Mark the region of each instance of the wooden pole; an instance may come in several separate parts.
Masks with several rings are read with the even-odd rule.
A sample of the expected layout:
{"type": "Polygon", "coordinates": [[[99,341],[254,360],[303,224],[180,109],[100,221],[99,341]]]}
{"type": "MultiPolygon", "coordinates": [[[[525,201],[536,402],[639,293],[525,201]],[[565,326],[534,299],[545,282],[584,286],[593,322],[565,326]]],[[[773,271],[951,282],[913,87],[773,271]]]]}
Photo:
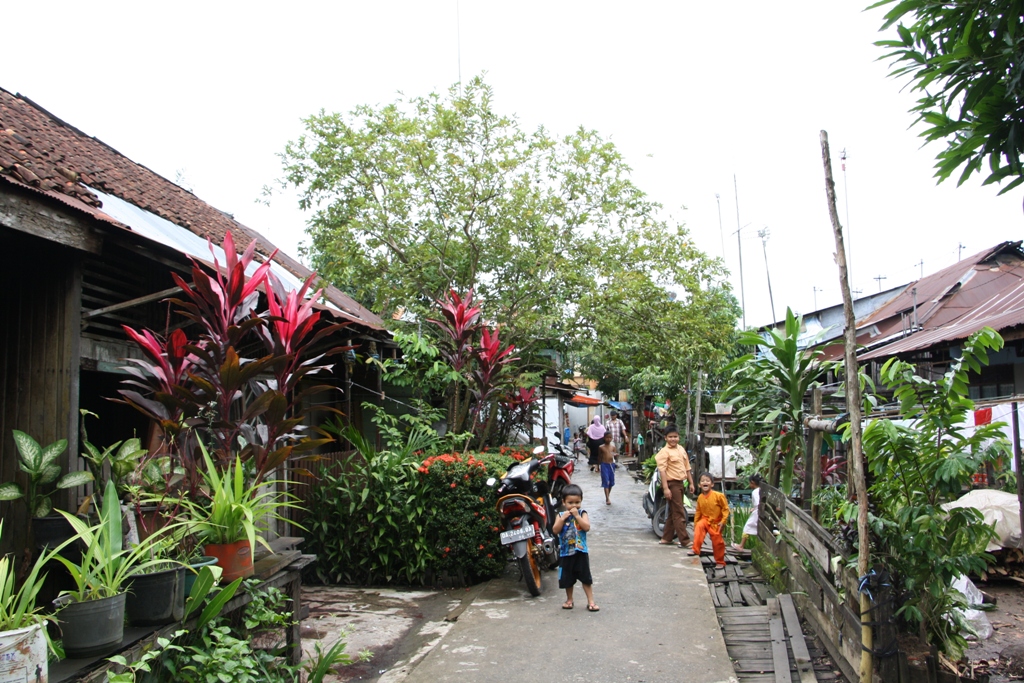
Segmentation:
{"type": "MultiPolygon", "coordinates": [[[[813,431],[814,436],[812,444],[811,479],[811,488],[810,497],[812,502],[811,507],[812,516],[816,521],[818,518],[818,512],[817,507],[813,502],[816,493],[820,487],[822,482],[821,457],[821,448],[823,439],[823,435],[821,431],[813,431]]],[[[820,418],[822,410],[822,392],[820,387],[814,387],[812,394],[812,410],[816,417],[820,418]]]]}
{"type": "Polygon", "coordinates": [[[692,432],[698,439],[700,434],[699,430],[702,401],[702,382],[703,374],[701,370],[698,370],[697,375],[696,396],[695,400],[696,402],[693,418],[693,423],[692,432]]]}
{"type": "MultiPolygon", "coordinates": [[[[1013,448],[1013,452],[1016,474],[1017,491],[1019,503],[1019,513],[1021,528],[1024,529],[1024,473],[1022,473],[1022,459],[1019,427],[1018,406],[1017,401],[1011,404],[1012,410],[1012,422],[1013,436],[1012,440],[1013,448]]],[[[1024,547],[1024,536],[1022,534],[1021,547],[1024,547]]]]}
{"type": "MultiPolygon", "coordinates": [[[[836,207],[835,185],[832,176],[831,162],[827,131],[821,130],[820,136],[827,202],[836,245],[835,259],[838,267],[845,314],[844,351],[845,381],[847,410],[850,416],[850,458],[853,464],[853,483],[858,502],[858,572],[861,577],[868,575],[869,562],[868,500],[862,450],[862,413],[859,371],[856,356],[856,326],[842,230],[836,207]]],[[[860,611],[862,650],[859,674],[860,683],[871,683],[873,663],[873,634],[870,622],[870,601],[865,593],[860,593],[860,611]]]]}

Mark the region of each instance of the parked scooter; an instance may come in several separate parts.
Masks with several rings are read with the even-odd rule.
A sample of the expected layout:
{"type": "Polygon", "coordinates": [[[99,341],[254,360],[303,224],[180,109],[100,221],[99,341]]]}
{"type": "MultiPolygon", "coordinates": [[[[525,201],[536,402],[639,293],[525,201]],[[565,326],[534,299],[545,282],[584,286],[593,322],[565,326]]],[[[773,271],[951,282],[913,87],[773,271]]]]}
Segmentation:
{"type": "Polygon", "coordinates": [[[541,592],[541,568],[553,568],[558,565],[559,555],[557,539],[551,532],[555,512],[549,493],[547,481],[532,481],[530,475],[545,464],[554,465],[555,456],[550,455],[540,459],[535,457],[545,452],[544,446],[538,446],[534,451],[534,459],[516,464],[510,468],[499,482],[492,477],[487,483],[492,486],[498,484],[497,492],[499,497],[496,508],[502,517],[504,530],[500,532],[501,543],[509,547],[514,560],[518,563],[530,595],[537,596],[541,592]]]}
{"type": "MultiPolygon", "coordinates": [[[[669,500],[664,496],[660,470],[655,469],[649,485],[648,490],[643,499],[643,506],[646,513],[651,520],[652,531],[660,538],[664,532],[664,527],[669,514],[669,500]]],[[[692,520],[693,510],[689,504],[689,498],[684,494],[683,499],[687,512],[692,520]]]]}
{"type": "Polygon", "coordinates": [[[649,485],[648,490],[643,499],[643,506],[646,513],[651,520],[653,532],[660,537],[663,533],[669,510],[668,500],[664,496],[660,470],[655,469],[649,485]]]}

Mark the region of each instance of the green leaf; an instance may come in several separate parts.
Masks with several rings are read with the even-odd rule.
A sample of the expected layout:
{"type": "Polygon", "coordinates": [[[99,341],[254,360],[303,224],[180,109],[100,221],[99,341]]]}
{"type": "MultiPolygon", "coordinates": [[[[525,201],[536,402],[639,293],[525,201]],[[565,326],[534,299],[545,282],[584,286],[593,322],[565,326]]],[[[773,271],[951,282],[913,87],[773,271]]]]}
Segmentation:
{"type": "Polygon", "coordinates": [[[82,486],[90,482],[94,481],[94,476],[89,470],[82,470],[81,471],[71,472],[64,475],[56,484],[57,489],[67,489],[82,486]]]}

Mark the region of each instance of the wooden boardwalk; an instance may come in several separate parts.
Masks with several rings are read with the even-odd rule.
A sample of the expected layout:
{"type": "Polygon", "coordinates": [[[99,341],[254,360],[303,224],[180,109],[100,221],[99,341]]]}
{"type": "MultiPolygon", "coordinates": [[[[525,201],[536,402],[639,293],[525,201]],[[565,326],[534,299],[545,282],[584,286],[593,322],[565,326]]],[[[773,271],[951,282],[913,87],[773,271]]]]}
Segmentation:
{"type": "Polygon", "coordinates": [[[777,595],[750,562],[729,554],[726,569],[716,569],[708,546],[701,557],[724,640],[738,680],[745,683],[841,683],[844,679],[836,674],[832,667],[822,661],[823,653],[805,640],[798,616],[790,594],[777,595]]]}

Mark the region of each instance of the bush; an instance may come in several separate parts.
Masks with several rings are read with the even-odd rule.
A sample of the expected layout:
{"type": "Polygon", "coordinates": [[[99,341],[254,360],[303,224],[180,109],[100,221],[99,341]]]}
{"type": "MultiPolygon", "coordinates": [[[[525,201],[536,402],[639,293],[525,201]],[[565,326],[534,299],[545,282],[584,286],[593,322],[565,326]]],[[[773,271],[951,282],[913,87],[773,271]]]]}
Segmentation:
{"type": "Polygon", "coordinates": [[[318,555],[316,573],[322,582],[366,585],[396,583],[414,583],[423,578],[432,555],[425,539],[424,522],[431,517],[425,483],[417,473],[421,455],[416,455],[422,440],[413,436],[401,449],[378,451],[356,431],[346,431],[345,436],[357,450],[332,469],[322,468],[319,480],[311,488],[306,526],[309,531],[311,551],[318,555]]]}
{"type": "Polygon", "coordinates": [[[530,452],[502,447],[495,453],[486,452],[465,455],[444,454],[427,458],[419,469],[429,494],[431,512],[425,526],[425,536],[434,556],[432,567],[436,572],[459,576],[470,583],[501,575],[507,562],[506,552],[499,542],[500,519],[495,509],[496,497],[495,489],[486,485],[488,477],[499,478],[516,461],[531,458],[530,452]]]}

